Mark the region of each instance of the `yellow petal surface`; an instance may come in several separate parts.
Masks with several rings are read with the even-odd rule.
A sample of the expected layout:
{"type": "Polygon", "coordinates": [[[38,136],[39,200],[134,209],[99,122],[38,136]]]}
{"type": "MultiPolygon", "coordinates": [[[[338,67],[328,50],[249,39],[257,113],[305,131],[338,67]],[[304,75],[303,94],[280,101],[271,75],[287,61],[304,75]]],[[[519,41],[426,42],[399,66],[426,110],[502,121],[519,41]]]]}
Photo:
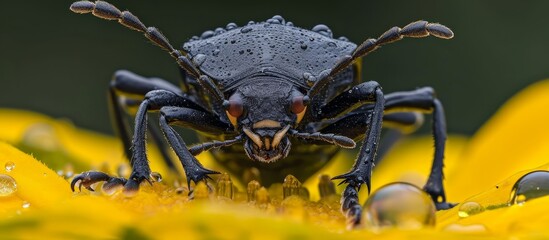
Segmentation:
{"type": "MultiPolygon", "coordinates": [[[[543,81],[524,90],[507,103],[471,138],[450,135],[446,150],[445,187],[449,202],[457,203],[457,207],[436,213],[436,226],[416,230],[389,229],[385,230],[360,229],[351,231],[347,230],[336,199],[318,201],[318,175],[306,182],[312,201],[295,198],[280,199],[272,195],[269,203],[247,202],[245,190],[235,193],[235,200],[218,197],[199,184],[195,190],[196,199],[190,201],[185,188],[173,186],[171,181],[156,182],[151,185],[143,184],[139,193],[131,198],[120,191],[110,194],[102,192],[98,184],[95,192],[71,193],[69,186],[70,175],[59,176],[59,169],[52,170],[40,161],[57,166],[59,162],[78,168],[102,169],[107,163],[107,171],[114,172],[117,167],[125,162],[119,142],[113,138],[75,128],[71,124],[29,112],[0,109],[0,139],[8,143],[0,143],[0,173],[13,179],[18,187],[11,193],[0,197],[0,239],[159,239],[294,239],[502,239],[549,239],[548,217],[549,197],[541,197],[518,204],[508,204],[515,181],[533,170],[549,170],[549,131],[543,126],[549,114],[546,110],[549,105],[549,81],[543,81]],[[479,206],[479,211],[464,211],[468,205],[479,206]],[[23,149],[37,158],[19,151],[11,144],[23,149]]],[[[400,142],[374,170],[372,181],[373,191],[385,184],[396,181],[406,181],[418,186],[423,186],[432,163],[433,145],[431,137],[418,137],[400,142]]],[[[356,156],[343,152],[320,174],[328,173],[332,176],[346,171],[356,156]]],[[[167,172],[154,148],[150,148],[152,168],[162,173],[167,172]]],[[[201,161],[212,161],[207,154],[201,154],[201,161]]]]}

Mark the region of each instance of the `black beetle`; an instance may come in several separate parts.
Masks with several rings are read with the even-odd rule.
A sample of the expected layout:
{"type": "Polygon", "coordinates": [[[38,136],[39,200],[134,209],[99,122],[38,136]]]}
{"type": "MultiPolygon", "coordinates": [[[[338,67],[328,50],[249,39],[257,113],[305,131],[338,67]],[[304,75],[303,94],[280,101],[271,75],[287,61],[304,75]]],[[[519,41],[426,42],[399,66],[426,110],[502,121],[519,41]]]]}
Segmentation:
{"type": "Polygon", "coordinates": [[[447,203],[442,181],[443,157],[446,135],[443,107],[431,88],[427,87],[409,91],[384,94],[379,84],[373,81],[361,82],[360,59],[381,46],[408,37],[420,38],[431,35],[448,40],[453,37],[453,32],[443,25],[421,21],[413,22],[402,28],[393,27],[376,39],[368,39],[358,46],[343,37],[335,39],[327,25],[317,25],[311,31],[297,27],[280,16],[276,16],[264,22],[252,22],[240,27],[230,22],[226,27],[204,32],[200,37],[194,37],[183,45],[182,51],[175,49],[158,29],[146,26],[135,16],[127,11],[121,11],[107,2],[78,1],[69,7],[75,13],[90,13],[103,19],[114,20],[131,29],[141,32],[151,41],[168,52],[177,62],[183,73],[182,87],[177,87],[162,79],[142,77],[127,71],[118,71],[111,82],[110,97],[115,124],[131,163],[132,172],[128,180],[98,172],[85,172],[75,177],[71,184],[73,191],[76,184],[89,188],[95,182],[106,181],[105,187],[124,186],[125,191],[136,191],[143,180],[150,181],[151,171],[147,160],[145,134],[149,131],[168,159],[167,147],[161,140],[162,133],[178,157],[185,171],[188,184],[208,179],[210,174],[219,173],[203,167],[193,156],[210,149],[215,159],[223,164],[232,175],[241,178],[248,169],[259,169],[263,185],[269,185],[290,173],[301,179],[307,178],[326,164],[340,148],[355,148],[355,140],[364,139],[353,168],[347,173],[333,178],[347,184],[342,197],[342,209],[354,224],[360,223],[361,209],[357,194],[362,184],[370,185],[371,172],[378,149],[382,124],[399,129],[412,128],[422,122],[420,112],[432,113],[435,148],[434,160],[430,175],[424,189],[432,197],[438,209],[450,208],[452,204],[447,203]],[[197,130],[203,143],[189,148],[171,125],[177,125],[197,130]],[[133,138],[124,117],[125,111],[132,106],[137,106],[133,138]],[[147,112],[159,111],[161,132],[147,122],[147,112]],[[128,96],[142,96],[136,100],[128,96]],[[250,160],[241,159],[246,154],[250,160]],[[234,144],[244,143],[243,148],[234,144]]]}

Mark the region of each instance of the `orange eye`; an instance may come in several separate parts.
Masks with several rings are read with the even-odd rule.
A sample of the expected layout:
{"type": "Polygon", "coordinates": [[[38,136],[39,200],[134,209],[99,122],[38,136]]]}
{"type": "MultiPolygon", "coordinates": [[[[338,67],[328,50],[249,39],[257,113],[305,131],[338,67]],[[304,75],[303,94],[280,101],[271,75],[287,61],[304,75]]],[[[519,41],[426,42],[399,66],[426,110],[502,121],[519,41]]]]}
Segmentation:
{"type": "Polygon", "coordinates": [[[241,116],[243,113],[243,102],[239,94],[233,94],[226,103],[227,103],[225,106],[229,119],[234,126],[238,125],[237,124],[237,118],[241,116]]]}
{"type": "Polygon", "coordinates": [[[240,117],[241,116],[243,112],[243,108],[242,101],[235,101],[229,100],[229,106],[227,110],[228,113],[232,116],[236,118],[240,117]]]}
{"type": "Polygon", "coordinates": [[[295,96],[297,97],[293,97],[291,104],[291,111],[296,114],[302,113],[305,109],[304,96],[295,96]]]}

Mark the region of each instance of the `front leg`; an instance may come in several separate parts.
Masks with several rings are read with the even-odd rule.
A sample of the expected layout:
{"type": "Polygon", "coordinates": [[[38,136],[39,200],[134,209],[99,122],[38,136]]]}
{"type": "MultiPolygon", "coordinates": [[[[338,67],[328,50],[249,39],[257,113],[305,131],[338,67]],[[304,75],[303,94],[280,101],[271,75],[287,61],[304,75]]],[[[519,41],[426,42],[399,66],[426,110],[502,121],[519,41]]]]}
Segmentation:
{"type": "MultiPolygon", "coordinates": [[[[113,182],[124,186],[124,191],[131,194],[137,191],[141,182],[145,180],[151,182],[150,169],[146,153],[146,140],[145,138],[148,124],[147,117],[147,112],[152,111],[156,111],[165,106],[176,106],[194,111],[193,118],[188,118],[188,126],[194,126],[199,130],[207,132],[211,134],[220,134],[226,132],[231,125],[220,121],[210,114],[184,107],[188,106],[193,107],[189,100],[172,92],[164,90],[156,90],[147,93],[144,100],[142,101],[136,114],[134,132],[132,140],[131,155],[130,161],[132,168],[132,172],[130,176],[127,180],[117,180],[113,182]],[[206,127],[199,127],[204,123],[208,123],[206,127]]],[[[93,172],[85,172],[75,177],[71,184],[73,187],[79,182],[78,187],[84,186],[88,186],[94,183],[102,181],[109,181],[114,178],[103,173],[93,172]]],[[[187,155],[185,159],[190,159],[187,155]]]]}
{"type": "Polygon", "coordinates": [[[170,125],[174,124],[182,126],[190,127],[198,131],[209,132],[227,133],[232,129],[232,125],[220,121],[214,116],[208,113],[200,112],[189,108],[173,107],[163,107],[160,111],[160,127],[170,145],[180,160],[185,172],[189,190],[191,181],[196,183],[203,180],[210,179],[209,174],[218,174],[219,172],[209,170],[203,167],[194,156],[193,153],[197,154],[204,150],[214,147],[226,146],[241,141],[240,136],[233,140],[202,145],[196,149],[193,147],[192,154],[181,137],[170,125]]]}
{"type": "Polygon", "coordinates": [[[382,126],[384,105],[385,99],[382,91],[378,83],[371,81],[359,85],[353,89],[362,93],[362,98],[357,102],[374,102],[374,107],[367,117],[365,124],[369,126],[358,156],[350,172],[334,177],[334,179],[343,179],[342,183],[348,184],[342,196],[342,209],[346,214],[351,225],[355,226],[360,224],[362,211],[358,196],[358,192],[362,184],[366,184],[369,192],[371,187],[371,174],[378,147],[382,126]]]}

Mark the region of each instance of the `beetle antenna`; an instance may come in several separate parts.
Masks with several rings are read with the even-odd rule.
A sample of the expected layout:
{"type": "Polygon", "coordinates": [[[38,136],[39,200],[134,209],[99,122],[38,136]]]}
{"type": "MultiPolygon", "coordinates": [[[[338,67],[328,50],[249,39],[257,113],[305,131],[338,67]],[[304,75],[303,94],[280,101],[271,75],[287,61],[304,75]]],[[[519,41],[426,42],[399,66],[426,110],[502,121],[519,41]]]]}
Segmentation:
{"type": "Polygon", "coordinates": [[[233,139],[223,141],[219,141],[215,140],[211,142],[208,142],[196,145],[193,146],[188,149],[190,153],[194,156],[198,155],[199,154],[204,151],[207,151],[213,148],[219,148],[229,146],[242,141],[242,137],[243,136],[239,135],[233,139]]]}
{"type": "Polygon", "coordinates": [[[288,132],[288,135],[297,138],[307,140],[315,140],[322,141],[336,145],[345,148],[354,148],[356,145],[355,141],[345,136],[333,134],[324,134],[319,132],[311,133],[307,133],[299,132],[293,129],[288,132]]]}
{"type": "Polygon", "coordinates": [[[201,74],[199,71],[185,55],[171,45],[166,37],[155,27],[147,27],[134,15],[128,11],[121,11],[110,3],[103,1],[97,1],[93,2],[87,1],[78,1],[71,4],[70,10],[76,13],[84,14],[91,13],[95,16],[107,20],[116,20],[121,24],[128,28],[135,30],[144,34],[146,38],[169,53],[177,61],[178,65],[195,78],[199,78],[201,74]]]}
{"type": "Polygon", "coordinates": [[[357,59],[362,57],[374,51],[384,45],[401,40],[406,37],[413,38],[421,38],[431,36],[443,39],[450,39],[454,37],[454,33],[447,27],[438,23],[431,23],[421,20],[409,24],[402,28],[398,27],[392,27],[376,39],[372,38],[365,40],[362,44],[357,47],[351,55],[347,55],[340,58],[334,68],[326,70],[324,71],[330,71],[327,74],[323,72],[318,76],[318,81],[312,86],[307,95],[311,98],[318,94],[323,87],[332,80],[333,76],[349,66],[357,59]]]}

